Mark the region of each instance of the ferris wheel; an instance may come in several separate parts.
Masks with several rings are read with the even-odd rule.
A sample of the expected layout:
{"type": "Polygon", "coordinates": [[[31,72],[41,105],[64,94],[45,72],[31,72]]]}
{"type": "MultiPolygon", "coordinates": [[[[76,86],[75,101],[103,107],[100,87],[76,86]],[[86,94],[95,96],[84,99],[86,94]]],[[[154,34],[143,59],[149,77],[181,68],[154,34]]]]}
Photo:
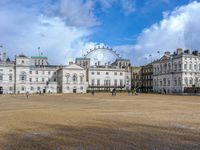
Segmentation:
{"type": "Polygon", "coordinates": [[[118,59],[122,58],[119,53],[111,48],[104,46],[98,46],[93,49],[90,49],[90,50],[85,53],[87,54],[82,55],[86,58],[90,58],[92,60],[90,61],[94,63],[97,62],[106,63],[113,62],[117,59],[118,59]]]}

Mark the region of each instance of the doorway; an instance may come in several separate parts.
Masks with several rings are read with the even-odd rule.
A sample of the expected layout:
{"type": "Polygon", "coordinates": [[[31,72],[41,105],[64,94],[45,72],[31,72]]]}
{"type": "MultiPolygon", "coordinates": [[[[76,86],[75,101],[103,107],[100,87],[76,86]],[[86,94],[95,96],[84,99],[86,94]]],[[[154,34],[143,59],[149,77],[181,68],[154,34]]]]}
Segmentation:
{"type": "Polygon", "coordinates": [[[3,87],[0,87],[0,94],[3,94],[3,87]]]}
{"type": "Polygon", "coordinates": [[[73,90],[73,93],[77,93],[77,89],[75,87],[73,90]]]}

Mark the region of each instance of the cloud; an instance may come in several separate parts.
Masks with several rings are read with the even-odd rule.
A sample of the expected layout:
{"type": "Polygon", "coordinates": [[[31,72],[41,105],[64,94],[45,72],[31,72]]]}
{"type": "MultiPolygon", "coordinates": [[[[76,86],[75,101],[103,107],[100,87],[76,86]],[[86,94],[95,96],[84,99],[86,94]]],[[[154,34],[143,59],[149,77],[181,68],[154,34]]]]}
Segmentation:
{"type": "Polygon", "coordinates": [[[122,8],[124,12],[125,15],[127,15],[135,11],[136,10],[135,6],[135,2],[132,0],[120,0],[121,4],[122,4],[122,8]]]}
{"type": "Polygon", "coordinates": [[[99,24],[95,15],[94,14],[94,5],[95,5],[93,1],[91,0],[87,0],[84,2],[83,2],[79,0],[73,0],[73,2],[70,0],[61,0],[59,6],[58,12],[59,14],[63,19],[66,23],[67,25],[74,26],[80,26],[87,27],[94,26],[99,24]]]}
{"type": "Polygon", "coordinates": [[[200,17],[200,3],[196,1],[195,1],[180,7],[175,8],[172,12],[170,12],[164,13],[163,19],[159,22],[154,24],[148,28],[144,29],[138,37],[137,40],[136,44],[131,45],[127,45],[117,46],[116,48],[119,50],[124,51],[124,52],[126,56],[130,56],[131,55],[135,65],[145,64],[145,59],[143,58],[147,57],[149,62],[150,60],[149,55],[151,54],[152,55],[152,59],[154,59],[158,58],[158,56],[157,51],[161,51],[162,53],[165,51],[169,51],[173,52],[176,48],[191,49],[200,49],[200,37],[199,39],[200,33],[199,23],[200,17]]]}
{"type": "Polygon", "coordinates": [[[43,53],[49,57],[50,63],[57,64],[66,64],[68,60],[72,59],[78,56],[81,56],[81,49],[87,46],[87,38],[91,33],[90,29],[84,28],[79,28],[72,26],[67,26],[65,22],[61,18],[54,16],[49,16],[42,14],[35,13],[35,9],[31,9],[24,7],[20,6],[21,9],[18,10],[14,9],[11,10],[4,7],[4,8],[0,9],[0,29],[1,41],[0,45],[4,45],[3,49],[6,50],[9,56],[13,56],[17,54],[23,53],[29,56],[38,55],[37,47],[40,46],[43,53]]]}

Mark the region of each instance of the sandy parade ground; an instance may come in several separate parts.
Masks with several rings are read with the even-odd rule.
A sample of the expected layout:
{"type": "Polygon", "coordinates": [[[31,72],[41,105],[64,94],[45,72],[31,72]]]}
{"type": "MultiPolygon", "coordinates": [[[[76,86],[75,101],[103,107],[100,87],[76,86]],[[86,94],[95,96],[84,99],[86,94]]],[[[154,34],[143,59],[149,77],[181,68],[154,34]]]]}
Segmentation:
{"type": "Polygon", "coordinates": [[[125,93],[112,97],[110,93],[94,94],[68,94],[44,95],[34,95],[27,99],[25,95],[0,95],[0,149],[5,150],[91,150],[177,150],[200,150],[200,96],[181,96],[169,95],[149,94],[129,95],[125,93]]]}

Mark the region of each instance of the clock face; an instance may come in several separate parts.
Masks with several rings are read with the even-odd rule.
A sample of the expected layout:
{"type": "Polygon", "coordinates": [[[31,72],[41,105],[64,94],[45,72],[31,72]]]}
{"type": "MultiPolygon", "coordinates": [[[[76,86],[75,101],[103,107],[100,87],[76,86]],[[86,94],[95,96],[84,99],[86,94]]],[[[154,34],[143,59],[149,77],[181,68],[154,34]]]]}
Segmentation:
{"type": "Polygon", "coordinates": [[[91,51],[89,52],[91,53],[88,53],[87,57],[89,57],[91,61],[91,65],[95,65],[96,62],[97,64],[100,63],[100,65],[104,65],[110,63],[110,64],[114,62],[118,57],[114,50],[103,48],[99,48],[91,51]]]}

